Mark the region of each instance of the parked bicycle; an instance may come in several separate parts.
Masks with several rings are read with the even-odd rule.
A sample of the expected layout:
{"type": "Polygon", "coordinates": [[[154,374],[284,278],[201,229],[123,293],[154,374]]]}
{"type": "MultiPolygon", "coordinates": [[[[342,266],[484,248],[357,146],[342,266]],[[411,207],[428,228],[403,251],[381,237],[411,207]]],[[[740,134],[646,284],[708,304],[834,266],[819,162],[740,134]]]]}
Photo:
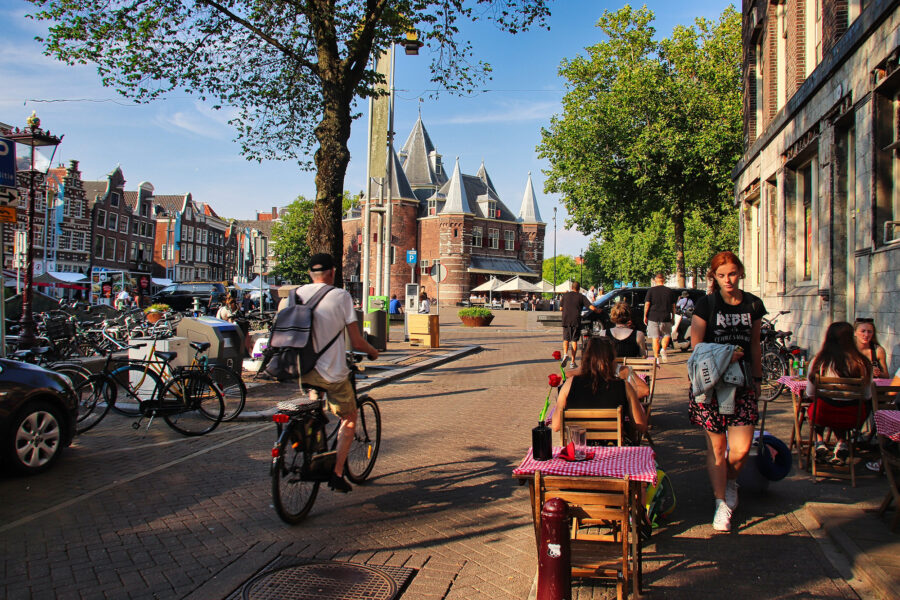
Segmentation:
{"type": "MultiPolygon", "coordinates": [[[[278,403],[278,413],[272,416],[277,428],[277,438],[272,451],[272,491],[275,509],[280,518],[288,524],[298,524],[306,517],[315,502],[320,484],[328,479],[334,468],[339,420],[334,417],[330,419],[323,409],[323,399],[299,400],[278,403]]],[[[357,364],[364,354],[347,353],[351,384],[357,399],[358,415],[354,439],[350,449],[345,467],[347,478],[355,484],[362,484],[372,471],[380,448],[381,418],[377,403],[367,395],[356,395],[356,373],[361,369],[357,364]]]]}
{"type": "Polygon", "coordinates": [[[790,374],[790,365],[794,355],[801,351],[797,346],[789,344],[793,331],[777,331],[776,326],[777,319],[791,311],[779,311],[771,320],[763,317],[761,330],[762,360],[762,368],[761,399],[768,401],[773,400],[779,396],[785,388],[785,384],[777,382],[779,378],[790,374]]]}

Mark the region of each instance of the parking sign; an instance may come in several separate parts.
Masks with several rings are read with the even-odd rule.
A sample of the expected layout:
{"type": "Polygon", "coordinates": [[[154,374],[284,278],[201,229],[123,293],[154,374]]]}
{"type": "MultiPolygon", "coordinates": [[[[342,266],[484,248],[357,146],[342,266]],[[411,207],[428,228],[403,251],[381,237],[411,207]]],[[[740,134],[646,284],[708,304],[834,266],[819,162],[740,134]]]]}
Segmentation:
{"type": "Polygon", "coordinates": [[[415,250],[408,250],[406,253],[406,262],[409,264],[416,264],[417,260],[417,251],[415,250]]]}
{"type": "Polygon", "coordinates": [[[14,141],[4,138],[0,138],[0,187],[16,187],[16,154],[14,141]]]}

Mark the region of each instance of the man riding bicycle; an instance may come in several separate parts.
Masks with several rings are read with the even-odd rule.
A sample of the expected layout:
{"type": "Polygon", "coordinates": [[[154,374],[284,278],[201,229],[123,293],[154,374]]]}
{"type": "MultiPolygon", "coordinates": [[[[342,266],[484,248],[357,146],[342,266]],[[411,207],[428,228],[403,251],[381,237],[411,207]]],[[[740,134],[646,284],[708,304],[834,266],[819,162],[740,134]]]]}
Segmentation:
{"type": "MultiPolygon", "coordinates": [[[[341,419],[336,450],[336,463],[328,483],[331,489],[344,493],[352,491],[352,486],[343,478],[343,471],[351,444],[354,438],[358,414],[355,395],[349,378],[350,372],[346,362],[346,350],[344,336],[339,334],[345,327],[354,349],[366,353],[372,361],[378,357],[378,351],[363,338],[358,326],[352,298],[346,290],[335,288],[325,294],[314,310],[313,325],[313,347],[317,351],[336,338],[323,354],[319,356],[315,368],[302,376],[302,384],[325,390],[329,409],[341,419]]],[[[320,253],[310,257],[309,270],[312,283],[300,287],[295,291],[299,300],[306,304],[322,286],[334,284],[335,269],[332,255],[320,253]]]]}

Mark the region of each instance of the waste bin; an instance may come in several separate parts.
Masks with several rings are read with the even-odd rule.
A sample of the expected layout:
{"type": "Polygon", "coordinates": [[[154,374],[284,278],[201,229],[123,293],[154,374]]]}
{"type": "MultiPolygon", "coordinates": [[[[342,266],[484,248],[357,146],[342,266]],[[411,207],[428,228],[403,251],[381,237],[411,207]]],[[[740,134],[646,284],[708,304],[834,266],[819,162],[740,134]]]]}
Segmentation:
{"type": "Polygon", "coordinates": [[[363,319],[363,329],[370,344],[380,351],[386,350],[388,337],[387,320],[387,312],[378,309],[377,311],[366,313],[363,319]]]}
{"type": "Polygon", "coordinates": [[[240,375],[242,367],[242,359],[244,350],[243,341],[243,333],[237,325],[214,317],[203,316],[198,318],[187,317],[183,318],[177,327],[176,332],[178,336],[187,338],[191,341],[200,343],[207,342],[211,344],[207,354],[210,364],[225,366],[240,375]]]}
{"type": "Polygon", "coordinates": [[[407,314],[407,320],[409,340],[411,344],[419,344],[425,347],[430,347],[434,348],[439,347],[439,315],[415,314],[407,314]]]}

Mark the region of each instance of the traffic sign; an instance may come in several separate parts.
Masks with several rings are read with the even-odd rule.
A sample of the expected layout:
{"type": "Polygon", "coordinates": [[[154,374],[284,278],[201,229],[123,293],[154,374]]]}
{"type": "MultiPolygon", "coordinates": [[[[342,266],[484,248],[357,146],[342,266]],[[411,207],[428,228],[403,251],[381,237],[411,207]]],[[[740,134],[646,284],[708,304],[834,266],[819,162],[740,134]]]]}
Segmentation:
{"type": "Polygon", "coordinates": [[[417,262],[417,251],[415,250],[408,250],[406,253],[406,262],[409,264],[416,264],[417,262]]]}
{"type": "Polygon", "coordinates": [[[17,221],[16,208],[11,206],[0,206],[0,223],[16,223],[17,221]]]}
{"type": "Polygon", "coordinates": [[[448,272],[447,268],[443,265],[438,263],[432,266],[430,273],[431,277],[438,283],[442,282],[447,278],[448,272]]]}
{"type": "Polygon", "coordinates": [[[0,205],[5,206],[16,206],[18,203],[18,192],[17,188],[11,187],[0,187],[0,205]]]}
{"type": "Polygon", "coordinates": [[[15,141],[5,138],[0,138],[0,186],[11,187],[16,188],[16,162],[15,141]]]}

